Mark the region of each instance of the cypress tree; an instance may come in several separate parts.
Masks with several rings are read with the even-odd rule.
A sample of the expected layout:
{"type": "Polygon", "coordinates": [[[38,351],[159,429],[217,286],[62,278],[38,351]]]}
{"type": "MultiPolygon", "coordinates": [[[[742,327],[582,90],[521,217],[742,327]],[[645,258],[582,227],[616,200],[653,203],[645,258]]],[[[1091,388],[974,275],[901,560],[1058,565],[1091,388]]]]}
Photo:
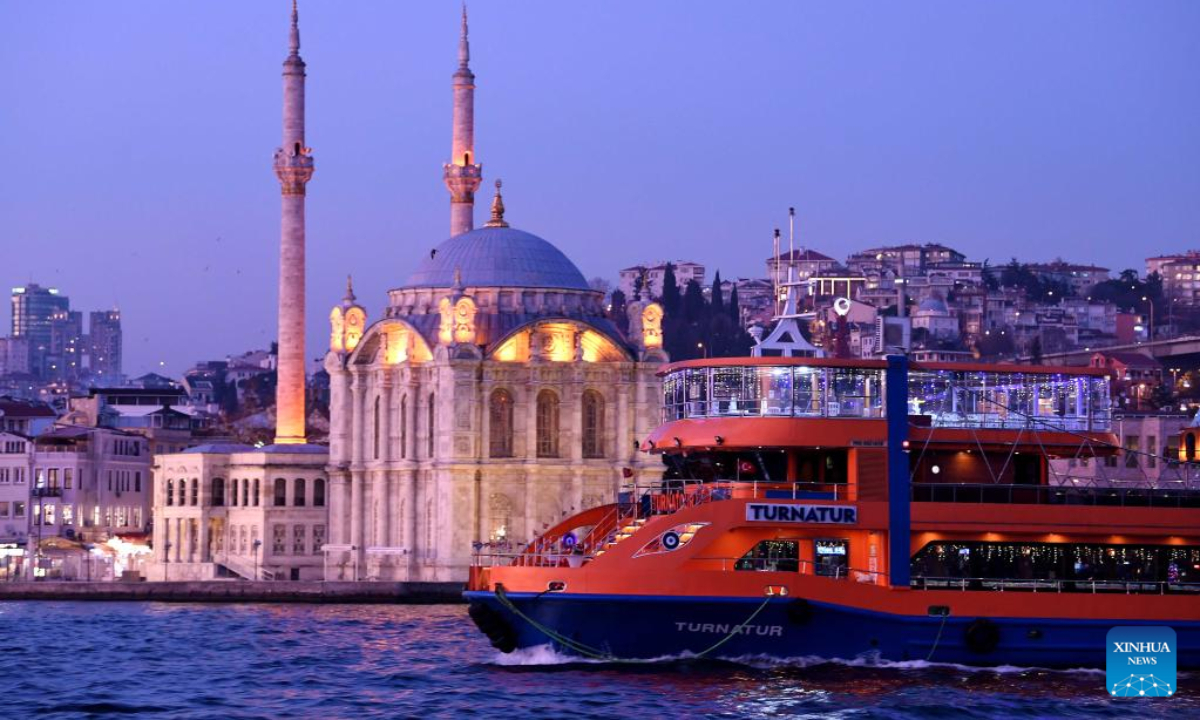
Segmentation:
{"type": "Polygon", "coordinates": [[[665,315],[669,317],[675,315],[680,311],[681,297],[677,281],[673,264],[667,263],[664,270],[662,295],[661,296],[661,302],[665,315]]]}
{"type": "Polygon", "coordinates": [[[724,312],[724,307],[723,292],[721,286],[721,279],[719,269],[715,274],[711,294],[711,310],[714,315],[719,314],[724,312]]]}
{"type": "Polygon", "coordinates": [[[730,317],[735,326],[740,328],[741,321],[738,290],[735,282],[732,287],[728,305],[730,317]]]}

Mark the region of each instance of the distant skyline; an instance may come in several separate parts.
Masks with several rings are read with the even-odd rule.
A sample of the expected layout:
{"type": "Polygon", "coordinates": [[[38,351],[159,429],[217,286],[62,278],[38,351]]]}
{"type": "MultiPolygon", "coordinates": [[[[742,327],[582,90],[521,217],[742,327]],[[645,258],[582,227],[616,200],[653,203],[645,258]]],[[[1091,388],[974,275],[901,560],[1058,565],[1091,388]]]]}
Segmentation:
{"type": "MultiPolygon", "coordinates": [[[[503,177],[508,221],[556,244],[589,276],[616,281],[619,268],[660,259],[696,259],[726,277],[761,276],[775,226],[786,228],[788,205],[797,207],[800,243],[837,258],[875,243],[942,242],[982,261],[1065,259],[1143,271],[1146,256],[1200,247],[1200,4],[1192,2],[931,3],[897,6],[801,3],[608,2],[593,4],[488,0],[471,3],[472,66],[477,76],[477,150],[486,188],[503,177]]],[[[0,229],[4,290],[32,282],[61,289],[78,309],[121,308],[126,374],[180,373],[196,361],[268,346],[275,336],[279,194],[270,159],[280,140],[281,65],[286,53],[289,1],[127,2],[118,3],[7,3],[0,13],[0,158],[0,229]]],[[[318,166],[308,194],[308,355],[325,351],[328,309],[342,297],[347,272],[374,321],[387,297],[448,233],[448,200],[440,173],[450,151],[450,77],[456,65],[459,3],[300,0],[303,54],[308,66],[308,138],[318,166]]],[[[485,221],[491,190],[477,197],[476,222],[485,221]]]]}

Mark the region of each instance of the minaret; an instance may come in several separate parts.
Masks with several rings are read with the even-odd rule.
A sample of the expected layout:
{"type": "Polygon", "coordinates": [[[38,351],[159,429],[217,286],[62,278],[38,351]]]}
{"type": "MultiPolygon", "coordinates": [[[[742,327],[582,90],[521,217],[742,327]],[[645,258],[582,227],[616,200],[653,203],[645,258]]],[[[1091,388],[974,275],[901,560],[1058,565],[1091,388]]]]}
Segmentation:
{"type": "Polygon", "coordinates": [[[298,8],[293,0],[290,34],[290,52],[283,64],[283,122],[282,145],[274,154],[274,168],[281,185],[282,201],[278,326],[278,345],[275,442],[281,444],[300,444],[306,442],[305,309],[305,205],[306,185],[313,175],[314,163],[310,148],[305,145],[305,64],[299,54],[298,8]]]}
{"type": "Polygon", "coordinates": [[[474,194],[480,185],[482,166],[474,162],[475,157],[474,146],[474,76],[469,67],[469,49],[467,11],[464,3],[462,13],[462,24],[459,48],[459,66],[453,77],[452,155],[450,162],[444,165],[444,180],[451,197],[451,237],[473,229],[473,216],[474,194]]]}

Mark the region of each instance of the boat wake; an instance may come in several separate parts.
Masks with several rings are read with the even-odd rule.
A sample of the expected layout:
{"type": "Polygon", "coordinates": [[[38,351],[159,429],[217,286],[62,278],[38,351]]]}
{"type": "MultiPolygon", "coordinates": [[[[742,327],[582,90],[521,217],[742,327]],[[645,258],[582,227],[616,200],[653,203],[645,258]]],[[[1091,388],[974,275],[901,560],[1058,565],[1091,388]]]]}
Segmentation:
{"type": "Polygon", "coordinates": [[[661,665],[685,663],[729,664],[765,670],[788,668],[799,669],[831,665],[876,670],[923,671],[950,671],[993,674],[1055,673],[1068,674],[1104,675],[1104,669],[1088,668],[1052,668],[1005,665],[993,666],[978,666],[933,662],[922,660],[892,661],[870,656],[846,659],[811,656],[784,658],[762,655],[747,655],[732,657],[699,658],[689,653],[646,659],[592,659],[560,652],[548,644],[515,650],[509,654],[498,654],[490,664],[505,667],[531,667],[661,665]]]}

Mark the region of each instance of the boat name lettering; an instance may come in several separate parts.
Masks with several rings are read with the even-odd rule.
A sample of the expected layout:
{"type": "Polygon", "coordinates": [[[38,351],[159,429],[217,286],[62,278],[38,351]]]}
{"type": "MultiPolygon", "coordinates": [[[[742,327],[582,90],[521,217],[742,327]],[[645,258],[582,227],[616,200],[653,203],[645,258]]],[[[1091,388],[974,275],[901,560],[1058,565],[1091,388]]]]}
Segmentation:
{"type": "Polygon", "coordinates": [[[783,632],[783,625],[763,625],[712,623],[695,623],[680,621],[675,621],[677,632],[704,633],[719,634],[728,636],[737,635],[751,635],[771,637],[781,637],[783,632]]]}
{"type": "Polygon", "coordinates": [[[831,505],[752,503],[746,506],[746,521],[757,521],[799,523],[818,523],[851,524],[857,523],[857,510],[855,506],[831,505]]]}

